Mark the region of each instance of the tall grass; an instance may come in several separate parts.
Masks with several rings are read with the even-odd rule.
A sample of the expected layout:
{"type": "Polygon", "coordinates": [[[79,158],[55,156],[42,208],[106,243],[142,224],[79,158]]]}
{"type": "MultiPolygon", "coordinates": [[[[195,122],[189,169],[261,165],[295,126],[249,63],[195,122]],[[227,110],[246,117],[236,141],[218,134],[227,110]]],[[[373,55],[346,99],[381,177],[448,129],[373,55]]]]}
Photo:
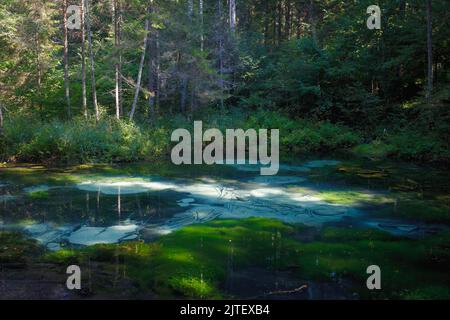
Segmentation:
{"type": "MultiPolygon", "coordinates": [[[[193,132],[193,121],[181,116],[159,118],[154,125],[144,124],[140,125],[123,120],[119,121],[114,118],[105,117],[99,122],[79,118],[66,122],[56,120],[49,122],[41,121],[22,116],[9,117],[0,136],[0,161],[21,162],[43,162],[67,164],[74,163],[100,163],[146,161],[169,156],[172,144],[170,140],[171,134],[176,128],[185,128],[193,132]]],[[[280,146],[282,154],[330,153],[354,150],[354,155],[378,158],[399,158],[411,161],[450,161],[449,146],[438,137],[421,133],[416,130],[400,131],[375,137],[370,133],[356,131],[346,126],[327,122],[317,122],[301,119],[293,119],[278,112],[267,111],[247,112],[241,109],[231,109],[227,114],[199,113],[194,119],[204,120],[204,130],[209,128],[228,129],[280,129],[280,146]]]]}
{"type": "Polygon", "coordinates": [[[153,130],[145,129],[129,122],[112,119],[104,119],[98,123],[81,119],[76,119],[68,122],[54,121],[48,122],[32,121],[28,118],[18,117],[9,120],[5,123],[0,154],[5,160],[16,161],[69,163],[121,162],[139,161],[166,155],[169,147],[169,130],[158,128],[153,130]]]}

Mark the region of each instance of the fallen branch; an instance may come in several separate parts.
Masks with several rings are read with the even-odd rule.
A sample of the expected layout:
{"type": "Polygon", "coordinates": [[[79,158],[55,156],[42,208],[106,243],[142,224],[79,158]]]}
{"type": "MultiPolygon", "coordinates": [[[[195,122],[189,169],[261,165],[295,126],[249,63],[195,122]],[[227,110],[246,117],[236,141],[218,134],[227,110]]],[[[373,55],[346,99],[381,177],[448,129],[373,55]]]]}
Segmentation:
{"type": "Polygon", "coordinates": [[[299,293],[307,289],[308,287],[308,285],[304,285],[300,287],[292,290],[285,290],[273,291],[250,299],[252,299],[265,298],[270,296],[277,295],[282,295],[299,293]]]}

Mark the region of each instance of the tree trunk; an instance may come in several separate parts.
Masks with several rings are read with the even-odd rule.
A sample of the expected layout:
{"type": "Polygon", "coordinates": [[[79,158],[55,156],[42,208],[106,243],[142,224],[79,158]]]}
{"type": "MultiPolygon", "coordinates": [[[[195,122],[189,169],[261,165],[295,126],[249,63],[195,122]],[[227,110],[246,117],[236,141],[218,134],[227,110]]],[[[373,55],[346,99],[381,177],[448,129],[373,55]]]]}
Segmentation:
{"type": "Polygon", "coordinates": [[[291,35],[292,21],[292,5],[291,0],[287,0],[287,5],[285,15],[285,38],[289,40],[291,35]]]}
{"type": "Polygon", "coordinates": [[[99,108],[98,108],[96,88],[95,77],[95,70],[94,57],[92,43],[92,36],[90,20],[89,4],[89,0],[85,0],[85,16],[88,38],[88,43],[90,59],[91,75],[91,86],[93,99],[94,109],[95,109],[96,121],[100,120],[99,108]]]}
{"type": "Polygon", "coordinates": [[[312,37],[314,45],[315,46],[317,47],[318,45],[317,31],[316,24],[315,13],[315,9],[314,0],[311,0],[310,3],[309,13],[309,17],[311,29],[312,37]]]}
{"type": "Polygon", "coordinates": [[[224,109],[224,100],[223,96],[224,92],[224,81],[223,77],[224,73],[223,50],[223,41],[222,22],[221,24],[222,16],[222,0],[218,0],[218,19],[219,23],[218,28],[219,28],[218,32],[219,40],[219,84],[221,92],[220,103],[221,110],[223,113],[224,109]]]}
{"type": "Polygon", "coordinates": [[[39,35],[36,31],[35,33],[35,37],[36,55],[37,76],[37,95],[38,101],[37,103],[39,110],[41,118],[43,119],[43,108],[41,99],[42,95],[41,92],[42,92],[41,88],[42,80],[42,75],[43,73],[42,68],[40,50],[41,52],[40,44],[39,35]]]}
{"type": "Polygon", "coordinates": [[[199,0],[199,8],[200,26],[200,46],[202,53],[204,50],[204,5],[203,0],[199,0]]]}
{"type": "Polygon", "coordinates": [[[188,0],[188,16],[192,18],[193,17],[194,9],[194,0],[188,0]]]}
{"type": "MultiPolygon", "coordinates": [[[[157,56],[156,58],[157,53],[156,46],[157,48],[156,38],[156,34],[157,30],[154,28],[150,28],[151,32],[148,33],[148,42],[150,47],[148,55],[148,83],[149,99],[148,97],[149,116],[150,122],[154,123],[155,117],[155,105],[157,86],[157,67],[156,62],[157,56]]],[[[153,13],[153,6],[151,9],[153,13]]]]}
{"type": "Polygon", "coordinates": [[[68,7],[67,0],[64,0],[63,5],[63,9],[64,31],[64,79],[65,91],[65,95],[67,106],[67,115],[69,120],[71,117],[71,108],[70,93],[69,72],[68,49],[68,29],[67,22],[68,24],[67,9],[68,7]]]}
{"type": "Polygon", "coordinates": [[[116,117],[119,121],[121,114],[121,101],[120,103],[121,98],[120,94],[121,90],[120,83],[121,74],[120,55],[121,57],[120,48],[120,20],[119,15],[120,17],[119,8],[120,4],[119,3],[120,0],[112,0],[113,22],[114,27],[115,47],[115,101],[116,117]]]}
{"type": "Polygon", "coordinates": [[[182,82],[180,96],[180,111],[183,115],[185,113],[186,109],[186,100],[188,85],[188,79],[185,77],[183,77],[182,82]]]}
{"type": "Polygon", "coordinates": [[[87,119],[88,115],[87,102],[87,96],[86,75],[86,53],[85,36],[86,38],[85,31],[85,17],[84,0],[81,0],[81,34],[82,42],[81,47],[82,45],[81,51],[82,75],[82,99],[83,113],[85,118],[87,119]]]}
{"type": "MultiPolygon", "coordinates": [[[[148,60],[148,87],[149,95],[148,102],[149,112],[149,116],[150,122],[154,123],[155,117],[155,111],[156,89],[156,77],[155,72],[156,74],[156,68],[155,57],[150,56],[148,60]]],[[[150,54],[148,55],[151,55],[151,51],[150,54]]]]}
{"type": "Polygon", "coordinates": [[[3,122],[4,122],[2,109],[3,107],[1,101],[0,104],[0,134],[3,128],[3,122]]]}
{"type": "Polygon", "coordinates": [[[236,0],[229,0],[230,20],[230,29],[233,34],[236,30],[237,17],[236,12],[236,0]]]}
{"type": "Polygon", "coordinates": [[[122,90],[123,86],[122,73],[122,50],[121,46],[122,32],[122,24],[123,20],[122,7],[122,2],[119,0],[117,0],[118,6],[117,8],[118,12],[118,45],[120,50],[119,51],[119,67],[118,71],[119,75],[119,101],[120,115],[124,115],[123,108],[123,94],[122,90]]]}
{"type": "MultiPolygon", "coordinates": [[[[136,84],[134,99],[131,112],[130,113],[130,121],[133,121],[134,115],[135,114],[139,96],[142,77],[143,67],[144,65],[147,46],[148,35],[149,29],[149,20],[150,19],[146,18],[145,23],[145,29],[146,33],[144,37],[144,45],[140,63],[139,67],[138,76],[136,84]]],[[[150,6],[149,4],[149,9],[147,10],[150,10],[150,6]]]]}
{"type": "Polygon", "coordinates": [[[282,35],[283,27],[283,12],[282,1],[280,0],[278,0],[277,11],[278,15],[278,19],[277,26],[278,30],[277,31],[278,45],[280,45],[283,39],[283,33],[282,35]]]}
{"type": "Polygon", "coordinates": [[[427,97],[430,98],[433,90],[433,54],[432,31],[432,2],[431,0],[427,0],[427,4],[426,2],[427,8],[427,57],[428,61],[427,72],[428,82],[427,93],[427,97]]]}
{"type": "Polygon", "coordinates": [[[156,91],[156,98],[155,103],[159,108],[160,104],[161,86],[160,79],[160,47],[159,34],[159,30],[155,30],[155,40],[156,44],[155,51],[156,73],[155,71],[156,91]]]}

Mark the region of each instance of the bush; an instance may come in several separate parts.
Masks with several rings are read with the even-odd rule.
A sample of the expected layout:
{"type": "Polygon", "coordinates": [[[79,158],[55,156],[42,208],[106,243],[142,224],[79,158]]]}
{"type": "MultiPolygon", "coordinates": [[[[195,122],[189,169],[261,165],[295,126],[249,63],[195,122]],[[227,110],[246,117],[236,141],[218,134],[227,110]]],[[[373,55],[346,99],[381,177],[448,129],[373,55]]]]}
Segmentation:
{"type": "Polygon", "coordinates": [[[108,162],[125,162],[154,159],[165,154],[169,146],[169,141],[168,131],[161,128],[153,130],[145,130],[134,124],[124,121],[119,121],[107,118],[98,123],[79,118],[69,122],[53,121],[49,123],[41,122],[35,122],[30,125],[30,121],[23,118],[11,119],[5,124],[3,148],[0,152],[3,158],[18,161],[44,162],[81,163],[108,162]]]}
{"type": "Polygon", "coordinates": [[[257,128],[276,129],[280,130],[281,148],[285,151],[293,151],[301,153],[306,152],[330,152],[340,150],[346,150],[356,145],[362,141],[361,136],[356,132],[345,126],[333,124],[329,122],[320,122],[316,123],[301,119],[295,120],[276,112],[261,111],[251,116],[247,122],[247,127],[257,128]]]}
{"type": "Polygon", "coordinates": [[[377,159],[390,158],[401,159],[409,161],[426,162],[442,162],[442,163],[450,161],[450,150],[448,144],[437,137],[409,129],[402,132],[392,134],[383,138],[378,138],[369,144],[364,144],[356,146],[353,150],[356,155],[377,159]]]}
{"type": "MultiPolygon", "coordinates": [[[[159,118],[154,126],[140,125],[123,120],[118,121],[114,118],[105,118],[98,123],[80,118],[67,122],[56,121],[48,122],[35,121],[24,117],[9,118],[5,124],[0,143],[0,160],[36,162],[70,163],[127,162],[149,160],[169,156],[172,144],[170,140],[172,130],[179,128],[193,129],[193,121],[180,116],[176,116],[171,119],[159,118]]],[[[450,150],[448,143],[436,136],[410,129],[399,131],[392,131],[389,136],[383,130],[383,136],[376,138],[373,142],[364,144],[362,135],[346,126],[327,122],[315,122],[303,119],[293,119],[279,112],[267,111],[258,111],[250,114],[241,109],[230,109],[227,114],[207,113],[197,114],[196,120],[204,119],[204,129],[215,127],[222,130],[234,128],[253,129],[280,129],[280,151],[285,154],[324,153],[353,150],[356,155],[380,159],[388,157],[416,161],[435,161],[448,162],[450,158],[450,150]]]]}
{"type": "Polygon", "coordinates": [[[439,138],[432,135],[425,135],[419,132],[415,132],[410,130],[392,136],[387,139],[389,144],[391,145],[394,151],[392,152],[394,156],[407,160],[430,161],[448,161],[450,158],[449,149],[439,138]]]}

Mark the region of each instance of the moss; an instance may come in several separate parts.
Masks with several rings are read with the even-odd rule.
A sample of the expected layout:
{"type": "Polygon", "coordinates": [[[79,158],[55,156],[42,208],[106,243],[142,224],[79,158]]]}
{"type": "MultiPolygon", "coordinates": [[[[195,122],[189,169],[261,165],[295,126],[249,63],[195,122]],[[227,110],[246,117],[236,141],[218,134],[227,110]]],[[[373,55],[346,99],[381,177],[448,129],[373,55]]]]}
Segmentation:
{"type": "Polygon", "coordinates": [[[362,192],[350,191],[323,191],[319,193],[319,197],[324,200],[331,203],[343,205],[353,205],[366,204],[377,205],[394,202],[394,200],[386,196],[378,194],[371,194],[362,192]]]}
{"type": "Polygon", "coordinates": [[[73,263],[99,267],[95,275],[109,274],[111,278],[104,278],[96,282],[101,290],[111,290],[111,279],[123,275],[132,280],[139,292],[152,291],[159,298],[194,298],[207,299],[230,298],[223,289],[230,269],[237,271],[252,268],[260,268],[273,271],[291,271],[299,279],[322,282],[346,279],[352,283],[352,290],[367,299],[428,299],[448,297],[450,254],[450,233],[443,233],[420,241],[396,237],[380,231],[371,229],[329,227],[322,230],[314,242],[301,242],[299,235],[309,231],[303,226],[294,226],[267,219],[246,219],[242,220],[218,220],[205,224],[190,226],[162,238],[155,243],[134,242],[115,245],[100,245],[77,250],[65,250],[45,254],[45,261],[63,266],[73,263]],[[367,267],[374,264],[380,266],[382,271],[382,289],[379,293],[366,289],[367,267]]]}
{"type": "Polygon", "coordinates": [[[0,264],[25,264],[32,258],[38,255],[44,251],[35,241],[27,239],[21,234],[13,232],[0,232],[0,264]]]}
{"type": "Polygon", "coordinates": [[[418,220],[431,223],[441,223],[450,224],[450,206],[444,203],[439,201],[419,199],[402,199],[387,207],[376,211],[377,216],[393,218],[401,218],[413,220],[418,220]]]}
{"type": "Polygon", "coordinates": [[[71,183],[76,183],[80,181],[78,175],[73,175],[72,171],[63,169],[53,168],[48,168],[40,166],[36,166],[29,164],[21,164],[13,166],[9,165],[5,168],[1,169],[0,173],[2,180],[14,182],[17,185],[40,185],[44,184],[53,185],[65,185],[71,183]]]}
{"type": "Polygon", "coordinates": [[[215,292],[215,288],[212,287],[211,284],[201,278],[192,277],[188,276],[186,277],[180,276],[178,277],[172,277],[169,281],[170,286],[176,291],[182,294],[186,297],[190,298],[217,297],[221,297],[215,292]]]}
{"type": "Polygon", "coordinates": [[[395,238],[372,230],[327,229],[323,231],[322,239],[316,242],[300,245],[300,251],[299,266],[302,273],[311,279],[330,279],[334,277],[352,279],[354,284],[354,289],[364,298],[390,298],[396,299],[407,298],[401,294],[404,290],[426,292],[427,287],[434,286],[450,285],[450,278],[445,270],[449,262],[450,249],[447,244],[449,234],[434,237],[424,241],[395,238]],[[374,264],[380,266],[382,273],[382,284],[383,290],[379,292],[369,292],[365,286],[365,280],[367,279],[366,268],[374,264]]]}
{"type": "Polygon", "coordinates": [[[384,170],[374,170],[366,169],[356,166],[342,166],[338,168],[339,172],[347,174],[355,175],[362,178],[371,179],[376,179],[376,178],[380,179],[388,177],[388,172],[384,170]]]}
{"type": "Polygon", "coordinates": [[[50,263],[58,264],[63,265],[69,265],[79,263],[82,261],[83,257],[83,253],[80,251],[72,250],[68,249],[64,249],[58,251],[46,253],[42,258],[43,261],[50,263]]]}
{"type": "Polygon", "coordinates": [[[443,286],[431,286],[415,290],[405,290],[400,293],[401,298],[407,300],[450,300],[450,288],[443,286]]]}
{"type": "Polygon", "coordinates": [[[396,239],[395,237],[388,234],[384,232],[374,229],[369,229],[357,228],[353,229],[347,228],[340,228],[328,227],[322,231],[321,235],[321,239],[328,242],[344,242],[351,241],[372,240],[386,241],[396,239]]]}
{"type": "Polygon", "coordinates": [[[27,195],[30,197],[34,199],[47,199],[49,196],[49,192],[47,191],[37,191],[35,192],[31,192],[27,195]]]}

